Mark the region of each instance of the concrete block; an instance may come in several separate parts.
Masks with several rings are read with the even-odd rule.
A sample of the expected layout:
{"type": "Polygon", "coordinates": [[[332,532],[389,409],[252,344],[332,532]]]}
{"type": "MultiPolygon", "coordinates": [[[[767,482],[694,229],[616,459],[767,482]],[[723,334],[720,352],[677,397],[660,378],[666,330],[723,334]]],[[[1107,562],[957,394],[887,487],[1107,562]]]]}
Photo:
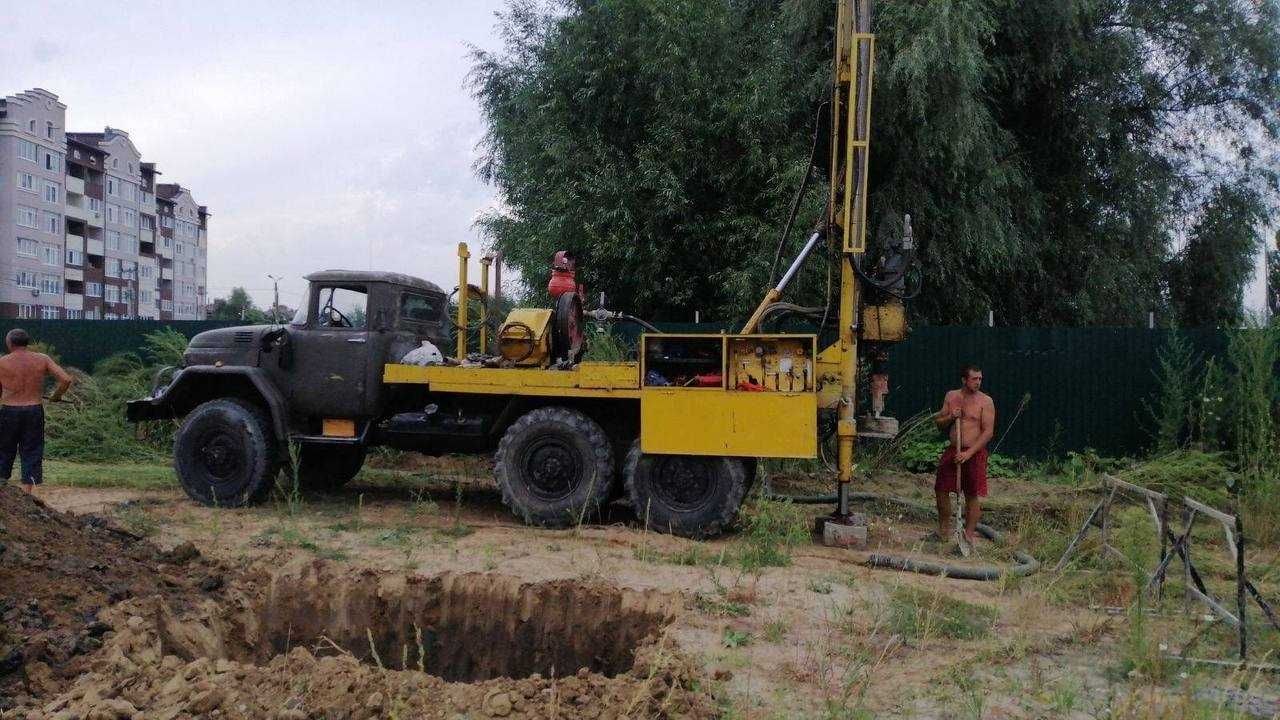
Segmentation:
{"type": "Polygon", "coordinates": [[[868,529],[866,525],[850,525],[828,521],[823,525],[823,545],[830,547],[840,547],[854,549],[865,549],[867,545],[868,529]]]}

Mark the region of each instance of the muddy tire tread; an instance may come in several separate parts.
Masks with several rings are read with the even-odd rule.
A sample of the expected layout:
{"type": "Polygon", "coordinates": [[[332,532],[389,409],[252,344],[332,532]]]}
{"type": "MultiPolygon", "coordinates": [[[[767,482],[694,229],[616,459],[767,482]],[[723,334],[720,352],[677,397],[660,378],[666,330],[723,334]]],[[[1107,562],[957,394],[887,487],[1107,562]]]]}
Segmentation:
{"type": "Polygon", "coordinates": [[[180,448],[190,427],[191,418],[198,413],[207,413],[234,407],[236,412],[243,412],[248,415],[252,424],[249,440],[255,447],[255,451],[266,458],[266,466],[262,475],[248,492],[228,498],[207,498],[200,494],[193,494],[184,483],[180,483],[187,495],[201,504],[225,507],[240,507],[258,503],[273,489],[281,464],[270,420],[263,408],[251,402],[237,398],[219,398],[202,403],[188,413],[174,439],[173,466],[180,479],[184,474],[183,467],[187,459],[183,457],[180,448]]]}
{"type": "Polygon", "coordinates": [[[626,494],[638,519],[651,530],[699,540],[714,537],[733,525],[748,489],[747,463],[738,458],[724,457],[714,458],[723,463],[721,471],[729,473],[729,489],[727,495],[718,506],[712,509],[709,516],[695,527],[686,527],[663,524],[652,517],[651,506],[646,507],[644,491],[639,482],[637,472],[644,457],[640,449],[640,443],[637,439],[632,445],[627,455],[623,480],[626,494]]]}
{"type": "Polygon", "coordinates": [[[502,501],[517,518],[530,525],[553,528],[571,527],[579,513],[582,518],[597,517],[608,503],[615,484],[614,457],[611,440],[598,423],[580,411],[559,406],[548,406],[534,409],[519,418],[509,426],[500,441],[495,456],[494,475],[501,493],[502,501]],[[513,468],[509,467],[507,457],[530,429],[544,423],[561,424],[587,441],[591,449],[592,461],[600,479],[590,490],[583,503],[571,512],[537,511],[516,497],[513,488],[513,468]]]}

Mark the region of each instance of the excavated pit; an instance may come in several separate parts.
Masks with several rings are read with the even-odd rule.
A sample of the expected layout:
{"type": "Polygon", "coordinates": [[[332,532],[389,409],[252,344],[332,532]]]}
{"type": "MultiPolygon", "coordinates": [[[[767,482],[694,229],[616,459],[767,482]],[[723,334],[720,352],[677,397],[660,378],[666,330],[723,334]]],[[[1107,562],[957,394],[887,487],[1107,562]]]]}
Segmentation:
{"type": "Polygon", "coordinates": [[[497,678],[562,677],[583,669],[609,677],[631,670],[637,647],[655,639],[681,605],[678,596],[651,591],[638,591],[564,580],[530,583],[512,577],[477,573],[383,577],[371,571],[352,576],[335,577],[313,570],[304,573],[275,575],[256,605],[227,618],[196,638],[172,626],[163,641],[166,651],[190,660],[201,655],[263,665],[297,647],[305,647],[316,657],[348,653],[365,663],[396,670],[418,670],[451,682],[475,682],[497,678]]]}

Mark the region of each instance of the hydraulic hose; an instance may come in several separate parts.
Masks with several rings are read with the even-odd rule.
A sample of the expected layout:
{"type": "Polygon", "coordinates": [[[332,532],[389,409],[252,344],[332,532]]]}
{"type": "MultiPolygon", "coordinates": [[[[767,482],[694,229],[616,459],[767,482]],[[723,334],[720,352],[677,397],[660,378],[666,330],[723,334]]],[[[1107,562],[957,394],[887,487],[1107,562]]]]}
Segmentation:
{"type": "MultiPolygon", "coordinates": [[[[870,553],[865,562],[868,566],[894,569],[949,578],[982,581],[993,581],[1005,576],[1019,577],[1031,575],[1040,569],[1040,562],[1026,552],[1014,549],[1013,553],[1015,564],[1008,566],[985,565],[981,566],[967,566],[917,559],[906,556],[880,553],[870,553]]],[[[765,499],[802,504],[835,504],[838,498],[835,494],[827,495],[796,496],[774,493],[766,480],[761,488],[765,499]]],[[[850,492],[849,500],[888,502],[928,513],[934,509],[904,498],[867,492],[850,492]]],[[[979,523],[976,528],[977,532],[985,538],[997,544],[1003,541],[1003,534],[988,525],[979,523]]]]}
{"type": "Polygon", "coordinates": [[[618,319],[631,322],[638,325],[652,333],[661,334],[664,332],[649,322],[628,314],[621,314],[618,319]]]}

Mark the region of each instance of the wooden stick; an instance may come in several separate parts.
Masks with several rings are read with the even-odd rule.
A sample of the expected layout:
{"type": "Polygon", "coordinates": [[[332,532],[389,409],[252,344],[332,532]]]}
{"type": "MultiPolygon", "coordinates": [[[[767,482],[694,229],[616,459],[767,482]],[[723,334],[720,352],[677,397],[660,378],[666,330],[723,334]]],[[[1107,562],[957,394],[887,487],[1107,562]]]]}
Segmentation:
{"type": "Polygon", "coordinates": [[[1259,672],[1275,673],[1280,672],[1280,665],[1262,664],[1247,664],[1236,661],[1228,661],[1224,660],[1180,657],[1176,655],[1165,655],[1166,660],[1195,664],[1202,664],[1225,668],[1229,668],[1259,672]]]}
{"type": "Polygon", "coordinates": [[[1093,524],[1096,516],[1101,511],[1105,499],[1094,507],[1076,535],[1069,544],[1062,557],[1052,570],[1057,573],[1064,566],[1088,531],[1093,524]]]}
{"type": "MultiPolygon", "coordinates": [[[[1241,514],[1238,510],[1234,518],[1235,540],[1233,547],[1236,564],[1236,589],[1237,611],[1239,619],[1239,656],[1242,663],[1247,663],[1247,604],[1245,582],[1245,537],[1242,523],[1241,514]]],[[[1237,505],[1239,505],[1239,494],[1237,485],[1237,505]]]]}

